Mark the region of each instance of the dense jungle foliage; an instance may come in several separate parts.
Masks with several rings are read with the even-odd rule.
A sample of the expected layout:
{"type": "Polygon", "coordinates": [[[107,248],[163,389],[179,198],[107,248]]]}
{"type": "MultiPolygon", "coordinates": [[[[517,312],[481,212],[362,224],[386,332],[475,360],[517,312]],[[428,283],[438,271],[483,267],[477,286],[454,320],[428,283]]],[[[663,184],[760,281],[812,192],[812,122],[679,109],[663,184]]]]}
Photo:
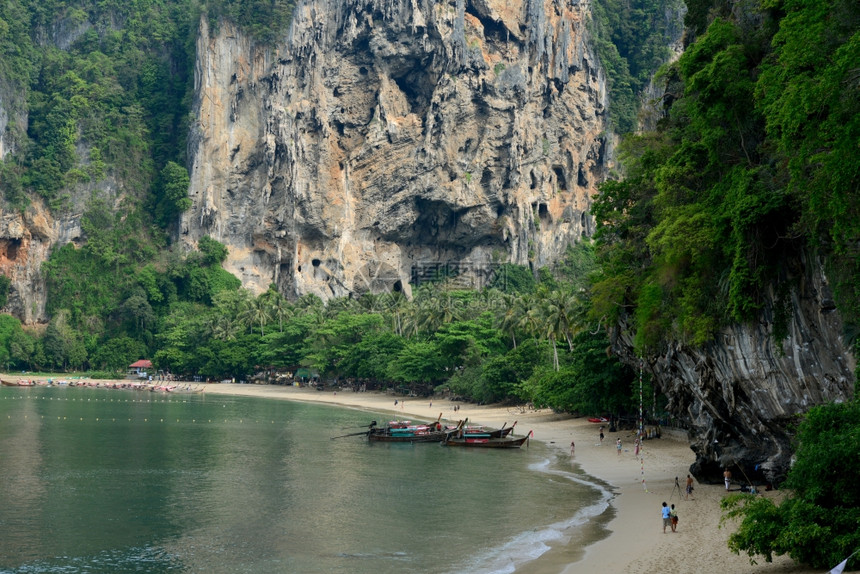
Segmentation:
{"type": "Polygon", "coordinates": [[[856,341],[860,322],[860,153],[860,33],[860,5],[850,0],[769,0],[747,3],[735,13],[720,4],[691,2],[686,23],[700,34],[666,73],[668,110],[657,131],[628,137],[620,149],[627,177],[604,184],[592,210],[598,224],[596,237],[602,273],[592,286],[593,316],[614,324],[623,320],[634,332],[639,352],[655,351],[669,338],[698,345],[710,340],[722,324],[754,320],[763,312],[773,317],[775,338],[784,339],[791,294],[801,262],[815,267],[814,256],[823,256],[846,328],[846,339],[856,341]]]}
{"type": "Polygon", "coordinates": [[[622,135],[637,130],[638,116],[643,98],[655,72],[672,57],[672,44],[680,45],[682,34],[681,16],[685,8],[683,0],[595,0],[592,4],[592,12],[588,27],[592,36],[592,40],[607,78],[607,88],[610,95],[609,118],[614,130],[622,135]]]}

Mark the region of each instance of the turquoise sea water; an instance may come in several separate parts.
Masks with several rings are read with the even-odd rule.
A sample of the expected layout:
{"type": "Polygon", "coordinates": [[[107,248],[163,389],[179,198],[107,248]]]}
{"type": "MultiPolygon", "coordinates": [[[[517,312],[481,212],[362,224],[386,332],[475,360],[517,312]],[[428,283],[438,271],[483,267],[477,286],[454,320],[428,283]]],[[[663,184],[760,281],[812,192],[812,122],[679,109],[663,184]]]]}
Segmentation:
{"type": "Polygon", "coordinates": [[[387,416],[348,409],[284,401],[214,395],[179,395],[85,388],[1,388],[0,394],[0,573],[350,573],[493,573],[541,571],[539,558],[551,546],[588,538],[596,517],[608,507],[608,490],[572,469],[569,461],[537,442],[515,451],[446,448],[436,444],[370,444],[362,437],[332,439],[387,416]]]}

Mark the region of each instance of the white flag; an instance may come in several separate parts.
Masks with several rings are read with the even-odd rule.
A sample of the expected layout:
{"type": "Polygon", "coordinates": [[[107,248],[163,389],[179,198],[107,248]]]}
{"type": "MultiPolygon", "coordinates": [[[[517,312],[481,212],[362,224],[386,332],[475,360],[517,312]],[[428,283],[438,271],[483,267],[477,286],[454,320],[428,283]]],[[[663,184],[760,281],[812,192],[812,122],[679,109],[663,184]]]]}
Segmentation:
{"type": "Polygon", "coordinates": [[[831,570],[830,569],[829,574],[842,574],[847,564],[848,560],[849,559],[845,559],[845,560],[831,570]]]}

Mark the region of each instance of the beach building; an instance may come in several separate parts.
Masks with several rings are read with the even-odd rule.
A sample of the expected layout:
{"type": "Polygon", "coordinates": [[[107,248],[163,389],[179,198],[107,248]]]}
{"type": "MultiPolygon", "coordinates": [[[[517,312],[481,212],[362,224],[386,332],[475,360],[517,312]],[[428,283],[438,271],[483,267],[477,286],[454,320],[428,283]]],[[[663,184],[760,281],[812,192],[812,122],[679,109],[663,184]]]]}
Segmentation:
{"type": "Polygon", "coordinates": [[[146,378],[152,367],[152,362],[149,360],[141,359],[128,366],[127,376],[130,378],[146,378]]]}

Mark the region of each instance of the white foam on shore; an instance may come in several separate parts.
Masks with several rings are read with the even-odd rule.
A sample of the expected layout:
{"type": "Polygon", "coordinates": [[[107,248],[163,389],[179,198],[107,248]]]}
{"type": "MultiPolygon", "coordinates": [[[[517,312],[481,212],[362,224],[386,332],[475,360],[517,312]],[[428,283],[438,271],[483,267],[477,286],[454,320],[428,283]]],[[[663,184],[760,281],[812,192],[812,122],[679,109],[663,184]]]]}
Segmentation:
{"type": "Polygon", "coordinates": [[[537,559],[551,549],[553,545],[566,544],[572,535],[571,529],[583,526],[607,510],[613,495],[606,487],[591,480],[585,475],[551,468],[549,458],[529,466],[531,470],[557,476],[595,490],[599,495],[599,501],[579,509],[570,517],[538,529],[522,532],[500,546],[484,550],[461,565],[452,574],[466,572],[473,574],[513,574],[521,567],[537,559]]]}

